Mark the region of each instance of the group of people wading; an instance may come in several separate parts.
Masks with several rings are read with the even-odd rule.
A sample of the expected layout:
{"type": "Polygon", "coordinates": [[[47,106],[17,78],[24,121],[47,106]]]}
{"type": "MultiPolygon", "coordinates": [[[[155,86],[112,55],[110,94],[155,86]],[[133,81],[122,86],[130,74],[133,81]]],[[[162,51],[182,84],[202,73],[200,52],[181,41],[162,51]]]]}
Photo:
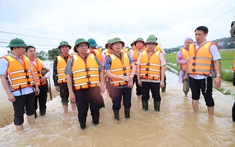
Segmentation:
{"type": "MultiPolygon", "coordinates": [[[[105,106],[102,94],[106,91],[111,99],[114,119],[119,121],[120,115],[121,103],[123,103],[124,109],[124,117],[128,120],[131,116],[131,101],[133,84],[135,84],[137,98],[142,104],[142,109],[147,112],[149,108],[150,90],[152,95],[154,110],[160,112],[161,101],[160,88],[165,92],[166,84],[166,78],[165,74],[166,68],[166,60],[165,53],[157,42],[157,38],[153,35],[149,35],[148,39],[138,38],[131,43],[132,49],[128,52],[124,49],[125,45],[124,41],[117,37],[108,40],[105,46],[106,49],[102,52],[93,38],[86,40],[83,38],[78,38],[75,42],[73,49],[73,54],[69,54],[71,47],[67,41],[60,42],[58,48],[62,54],[55,58],[53,65],[53,79],[56,90],[60,92],[61,101],[64,113],[68,113],[68,103],[71,102],[71,109],[78,112],[78,119],[81,129],[86,128],[86,124],[88,109],[90,109],[93,123],[95,125],[99,124],[100,118],[100,109],[105,106]]],[[[11,40],[9,46],[12,54],[4,56],[0,59],[0,65],[2,69],[0,73],[2,84],[8,96],[8,100],[13,103],[14,111],[14,123],[17,130],[23,130],[24,114],[26,110],[28,124],[34,124],[36,115],[37,105],[36,97],[39,97],[39,103],[40,115],[46,115],[45,97],[47,88],[47,79],[50,75],[49,69],[44,66],[43,62],[34,56],[36,48],[32,46],[26,46],[25,42],[21,39],[16,38],[11,40]],[[42,72],[43,68],[49,70],[44,75],[42,72]],[[24,55],[26,50],[27,57],[24,55]]],[[[195,31],[196,44],[191,38],[186,38],[184,46],[177,54],[177,62],[181,65],[179,77],[180,83],[184,83],[183,90],[186,96],[190,87],[192,94],[192,103],[194,112],[198,113],[198,109],[200,94],[200,90],[205,99],[209,115],[214,115],[214,101],[212,97],[212,71],[216,72],[214,80],[215,87],[220,87],[221,82],[220,55],[217,46],[212,42],[205,41],[208,32],[208,28],[204,26],[199,26],[195,31]]]]}

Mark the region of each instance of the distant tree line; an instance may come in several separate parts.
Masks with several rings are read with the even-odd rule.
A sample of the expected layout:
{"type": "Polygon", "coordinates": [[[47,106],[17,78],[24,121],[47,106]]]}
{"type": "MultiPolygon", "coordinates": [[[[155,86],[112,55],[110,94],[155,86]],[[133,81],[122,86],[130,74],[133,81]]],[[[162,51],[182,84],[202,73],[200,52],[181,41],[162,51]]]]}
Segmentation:
{"type": "MultiPolygon", "coordinates": [[[[224,38],[213,40],[211,41],[214,42],[218,45],[219,49],[234,49],[235,47],[235,39],[231,37],[224,37],[224,38]]],[[[166,48],[163,50],[167,53],[174,53],[180,50],[180,48],[184,47],[182,46],[177,46],[179,47],[170,48],[166,48]]]]}
{"type": "Polygon", "coordinates": [[[36,53],[37,58],[38,58],[42,60],[48,60],[46,59],[50,60],[54,60],[56,56],[57,56],[61,54],[59,49],[58,48],[54,48],[50,50],[47,51],[49,52],[41,51],[36,53]]]}

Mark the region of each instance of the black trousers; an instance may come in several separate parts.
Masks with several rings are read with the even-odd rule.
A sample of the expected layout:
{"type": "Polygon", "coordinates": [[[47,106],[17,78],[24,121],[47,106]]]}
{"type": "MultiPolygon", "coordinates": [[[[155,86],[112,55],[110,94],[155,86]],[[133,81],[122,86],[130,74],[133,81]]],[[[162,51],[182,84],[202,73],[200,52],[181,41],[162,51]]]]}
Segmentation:
{"type": "Polygon", "coordinates": [[[78,90],[74,90],[75,95],[76,99],[76,103],[78,111],[78,120],[81,121],[86,121],[87,114],[89,107],[90,109],[92,117],[99,116],[100,112],[99,113],[102,103],[103,105],[103,99],[101,95],[100,94],[100,87],[94,87],[96,88],[86,89],[78,90]]]}
{"type": "Polygon", "coordinates": [[[154,100],[155,101],[161,101],[161,98],[159,90],[160,90],[160,83],[146,82],[142,82],[142,89],[141,87],[142,91],[142,101],[148,101],[150,98],[150,93],[149,93],[151,89],[152,97],[154,100]]]}
{"type": "Polygon", "coordinates": [[[200,90],[202,94],[203,95],[207,106],[209,107],[213,107],[214,105],[214,100],[212,96],[212,88],[213,84],[212,81],[212,77],[208,77],[204,79],[195,79],[190,76],[189,77],[189,84],[192,94],[192,99],[195,100],[199,100],[200,96],[200,90]]]}
{"type": "Polygon", "coordinates": [[[133,86],[135,83],[136,87],[136,95],[138,96],[142,95],[141,90],[141,88],[138,84],[138,82],[137,75],[134,75],[133,80],[133,86]]]}
{"type": "Polygon", "coordinates": [[[14,123],[15,125],[19,125],[23,124],[24,120],[24,117],[23,116],[26,110],[26,114],[29,115],[33,115],[35,112],[35,105],[36,97],[35,92],[32,92],[32,93],[25,95],[19,96],[15,96],[16,101],[12,103],[14,108],[14,123]]]}
{"type": "Polygon", "coordinates": [[[40,94],[36,96],[35,107],[36,105],[35,109],[36,108],[35,110],[37,110],[38,106],[37,103],[39,103],[39,106],[40,110],[45,109],[46,109],[47,95],[48,87],[47,83],[46,85],[39,86],[40,93],[38,93],[40,94]]]}
{"type": "Polygon", "coordinates": [[[112,93],[110,93],[111,95],[112,100],[113,104],[112,109],[116,111],[118,111],[121,107],[121,103],[123,97],[123,104],[126,109],[130,109],[131,105],[131,88],[127,87],[128,88],[118,88],[111,86],[111,89],[112,93]]]}

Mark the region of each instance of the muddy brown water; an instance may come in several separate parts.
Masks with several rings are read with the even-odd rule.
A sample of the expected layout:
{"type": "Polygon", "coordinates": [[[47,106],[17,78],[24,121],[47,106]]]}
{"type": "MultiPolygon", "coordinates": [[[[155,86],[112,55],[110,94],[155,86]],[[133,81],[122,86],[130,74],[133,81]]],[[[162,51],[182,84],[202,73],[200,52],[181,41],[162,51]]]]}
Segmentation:
{"type": "MultiPolygon", "coordinates": [[[[178,84],[178,77],[174,74],[170,72],[167,72],[167,89],[165,93],[161,93],[162,98],[161,107],[161,111],[157,112],[153,110],[153,103],[152,98],[149,102],[149,109],[147,112],[142,110],[135,94],[135,88],[133,89],[132,98],[131,118],[125,120],[123,106],[120,112],[120,120],[116,121],[113,117],[112,106],[111,100],[106,93],[103,94],[106,106],[107,107],[101,109],[100,123],[97,125],[93,125],[91,118],[90,112],[88,112],[87,122],[87,126],[84,130],[80,129],[77,117],[77,112],[72,112],[69,106],[69,113],[64,115],[58,94],[54,90],[53,95],[56,97],[51,101],[47,102],[47,114],[44,116],[39,116],[36,120],[36,125],[28,125],[27,121],[24,122],[24,131],[16,132],[15,127],[12,123],[0,128],[0,146],[5,146],[9,147],[18,146],[18,147],[25,146],[95,146],[120,146],[124,147],[135,146],[157,146],[161,147],[172,146],[188,147],[192,146],[209,147],[207,146],[230,147],[235,147],[235,124],[232,120],[231,115],[231,110],[234,100],[233,96],[227,96],[215,90],[213,94],[215,101],[215,116],[208,117],[207,108],[203,98],[201,97],[199,106],[200,112],[194,115],[191,104],[190,92],[188,96],[184,96],[182,90],[182,85],[178,84]]],[[[12,106],[10,102],[2,100],[0,102],[1,122],[3,118],[10,121],[13,115],[12,106]]],[[[230,88],[235,89],[230,84],[230,88]]]]}

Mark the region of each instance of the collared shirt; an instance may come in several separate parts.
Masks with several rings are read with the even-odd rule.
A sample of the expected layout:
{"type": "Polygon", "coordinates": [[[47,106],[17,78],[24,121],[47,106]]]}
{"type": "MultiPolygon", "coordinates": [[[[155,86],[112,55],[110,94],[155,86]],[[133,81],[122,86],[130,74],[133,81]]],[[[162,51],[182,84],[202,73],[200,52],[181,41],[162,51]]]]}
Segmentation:
{"type": "MultiPolygon", "coordinates": [[[[34,88],[32,87],[28,87],[20,89],[15,91],[10,87],[10,91],[11,90],[13,95],[16,96],[26,95],[31,93],[34,92],[34,88]]],[[[4,58],[1,58],[0,61],[0,68],[1,66],[0,75],[3,76],[8,76],[7,73],[8,65],[9,65],[8,61],[4,58]]],[[[22,63],[22,56],[18,57],[12,54],[9,54],[14,57],[19,61],[22,63]]],[[[31,69],[32,71],[32,67],[31,65],[31,69]]]]}
{"type": "MultiPolygon", "coordinates": [[[[71,58],[68,62],[66,67],[65,70],[65,74],[72,75],[73,74],[72,71],[73,58],[71,58]]],[[[101,63],[100,62],[97,58],[98,57],[94,56],[96,61],[99,66],[99,72],[101,72],[103,68],[101,63]]],[[[85,61],[88,55],[88,52],[84,57],[80,56],[81,57],[82,57],[85,61]]],[[[79,53],[78,54],[79,56],[79,53]]]]}
{"type": "MultiPolygon", "coordinates": [[[[217,60],[221,60],[221,55],[220,57],[219,49],[217,48],[218,47],[212,44],[210,47],[210,52],[212,55],[212,59],[213,61],[217,60]]],[[[202,75],[194,75],[190,74],[188,75],[195,79],[204,79],[208,76],[202,75]]],[[[196,50],[197,50],[208,41],[205,40],[200,46],[197,42],[196,45],[196,50]]],[[[213,75],[210,74],[209,76],[211,77],[213,75]]]]}
{"type": "MultiPolygon", "coordinates": [[[[161,66],[165,66],[166,64],[164,56],[162,52],[160,52],[159,57],[161,64],[161,66]]],[[[147,82],[160,83],[160,79],[156,81],[156,80],[145,79],[141,79],[142,82],[147,82]]],[[[140,65],[140,60],[141,58],[143,53],[141,53],[138,58],[137,62],[135,63],[138,65],[140,65]]],[[[153,53],[154,52],[148,52],[148,53],[150,57],[153,53]]]]}

